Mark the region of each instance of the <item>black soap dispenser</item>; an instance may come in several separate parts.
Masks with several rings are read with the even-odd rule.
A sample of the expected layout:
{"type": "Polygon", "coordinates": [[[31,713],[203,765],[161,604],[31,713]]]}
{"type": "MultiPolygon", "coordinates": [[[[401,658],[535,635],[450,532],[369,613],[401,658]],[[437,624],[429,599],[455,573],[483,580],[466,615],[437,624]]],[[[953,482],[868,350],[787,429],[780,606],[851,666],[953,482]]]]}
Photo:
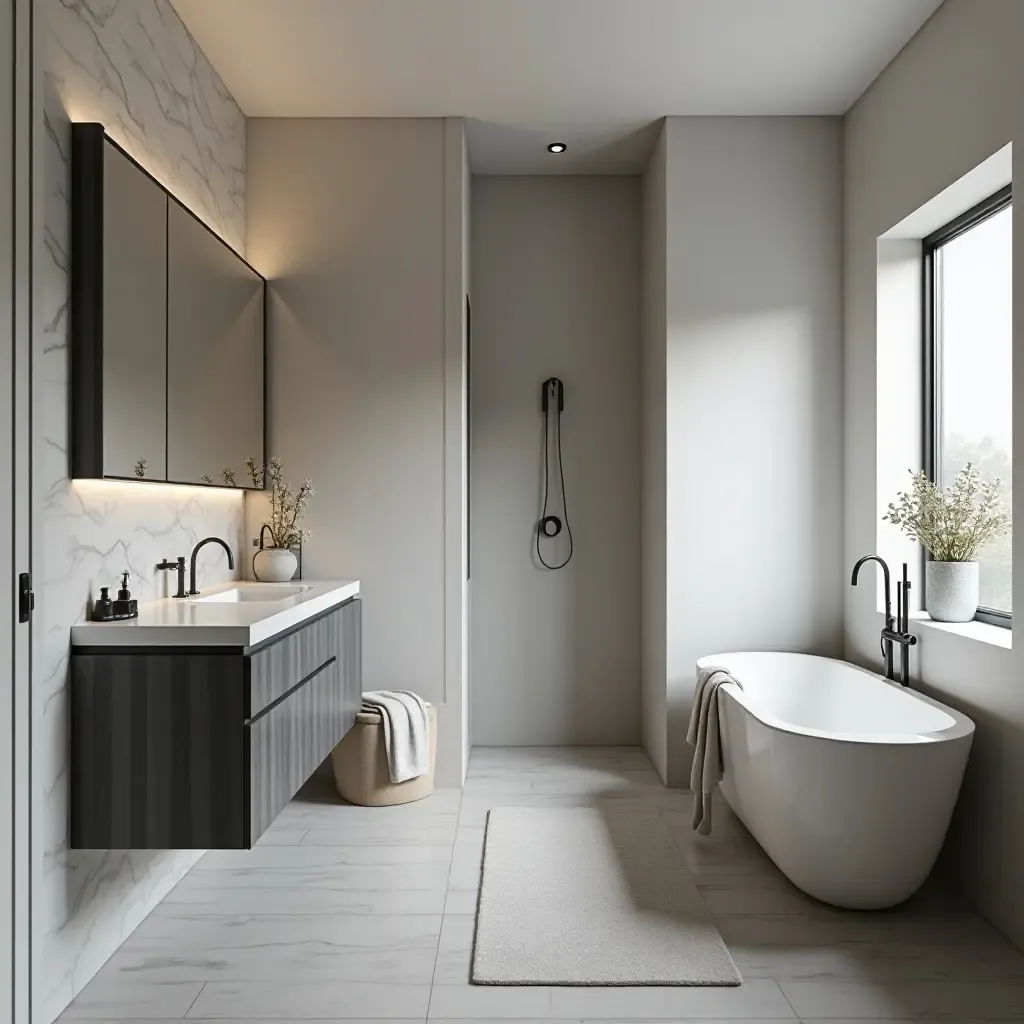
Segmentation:
{"type": "Polygon", "coordinates": [[[117,600],[113,602],[113,619],[125,619],[138,617],[138,604],[137,599],[132,598],[128,589],[129,572],[125,570],[122,574],[121,588],[118,592],[117,600]]]}
{"type": "Polygon", "coordinates": [[[113,617],[113,603],[109,596],[109,587],[102,587],[100,590],[100,596],[94,603],[92,611],[92,619],[95,621],[110,621],[113,617]]]}

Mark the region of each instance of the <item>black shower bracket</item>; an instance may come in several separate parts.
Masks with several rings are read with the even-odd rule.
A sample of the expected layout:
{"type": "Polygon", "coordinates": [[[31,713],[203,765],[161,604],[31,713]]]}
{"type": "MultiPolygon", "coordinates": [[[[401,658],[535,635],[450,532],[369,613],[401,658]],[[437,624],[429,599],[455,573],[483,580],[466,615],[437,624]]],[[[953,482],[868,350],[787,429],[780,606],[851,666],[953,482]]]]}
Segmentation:
{"type": "Polygon", "coordinates": [[[560,414],[564,409],[564,386],[562,382],[559,378],[553,377],[546,380],[542,385],[542,412],[546,414],[549,410],[549,402],[551,397],[557,397],[557,410],[560,414]]]}

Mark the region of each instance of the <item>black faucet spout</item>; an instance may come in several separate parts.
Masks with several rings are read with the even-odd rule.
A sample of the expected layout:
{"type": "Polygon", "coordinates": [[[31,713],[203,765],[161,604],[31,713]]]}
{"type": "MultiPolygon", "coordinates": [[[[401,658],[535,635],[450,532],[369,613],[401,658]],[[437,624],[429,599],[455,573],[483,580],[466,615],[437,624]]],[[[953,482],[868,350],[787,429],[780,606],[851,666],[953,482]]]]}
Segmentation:
{"type": "Polygon", "coordinates": [[[212,543],[218,544],[226,551],[229,569],[233,570],[234,566],[232,552],[227,542],[218,537],[211,536],[199,541],[192,550],[190,565],[190,584],[188,592],[189,596],[197,596],[200,592],[196,586],[197,557],[200,550],[206,545],[212,543]]]}
{"type": "Polygon", "coordinates": [[[883,574],[885,597],[885,624],[883,629],[880,643],[883,656],[885,672],[885,678],[891,680],[895,679],[893,642],[887,635],[894,631],[895,621],[892,616],[890,574],[888,565],[878,554],[865,555],[857,561],[853,569],[851,577],[851,585],[855,587],[858,583],[859,572],[862,566],[869,561],[876,561],[881,568],[883,574]]]}
{"type": "Polygon", "coordinates": [[[851,582],[852,587],[858,585],[858,578],[861,567],[868,561],[876,561],[882,569],[884,583],[886,627],[892,629],[894,622],[892,616],[891,603],[890,571],[886,562],[878,554],[865,555],[857,561],[852,571],[851,582]]]}

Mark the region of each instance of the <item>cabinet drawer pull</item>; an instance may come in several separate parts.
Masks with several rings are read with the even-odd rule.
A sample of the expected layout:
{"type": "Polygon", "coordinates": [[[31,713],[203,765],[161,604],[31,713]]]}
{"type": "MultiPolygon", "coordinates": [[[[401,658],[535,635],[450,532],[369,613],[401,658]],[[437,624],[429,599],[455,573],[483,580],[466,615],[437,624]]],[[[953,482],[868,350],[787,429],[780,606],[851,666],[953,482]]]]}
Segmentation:
{"type": "Polygon", "coordinates": [[[337,661],[337,656],[332,656],[325,662],[275,699],[254,716],[246,720],[245,725],[250,726],[256,722],[279,705],[303,686],[337,661]]]}

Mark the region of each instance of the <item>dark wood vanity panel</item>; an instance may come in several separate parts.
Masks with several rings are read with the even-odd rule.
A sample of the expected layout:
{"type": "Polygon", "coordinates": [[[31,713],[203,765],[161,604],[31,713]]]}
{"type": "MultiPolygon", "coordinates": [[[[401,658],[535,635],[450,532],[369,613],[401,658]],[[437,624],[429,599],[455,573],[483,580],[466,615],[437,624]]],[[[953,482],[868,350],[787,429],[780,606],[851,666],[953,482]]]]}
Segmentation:
{"type": "Polygon", "coordinates": [[[243,665],[242,657],[209,653],[162,654],[75,654],[72,659],[71,772],[71,848],[214,848],[237,846],[245,823],[245,781],[241,770],[245,754],[243,665]]]}
{"type": "Polygon", "coordinates": [[[240,648],[75,648],[72,653],[70,847],[80,849],[249,849],[353,724],[361,701],[361,601],[354,599],[253,651],[240,648]]]}

